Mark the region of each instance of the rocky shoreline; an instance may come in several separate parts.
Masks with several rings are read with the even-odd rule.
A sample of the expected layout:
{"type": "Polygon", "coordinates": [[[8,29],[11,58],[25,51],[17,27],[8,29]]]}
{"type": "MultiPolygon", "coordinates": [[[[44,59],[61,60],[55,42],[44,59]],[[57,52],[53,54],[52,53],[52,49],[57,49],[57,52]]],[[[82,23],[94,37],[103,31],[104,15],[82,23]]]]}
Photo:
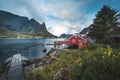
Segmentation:
{"type": "MultiPolygon", "coordinates": [[[[31,59],[30,60],[22,56],[21,58],[22,60],[23,71],[27,70],[29,68],[35,69],[40,68],[47,66],[47,65],[52,63],[57,60],[57,59],[56,55],[55,57],[56,51],[61,51],[56,49],[52,48],[51,49],[51,50],[47,52],[45,56],[43,58],[31,59]]],[[[12,57],[8,58],[7,60],[5,60],[3,65],[1,69],[0,70],[0,78],[1,76],[0,80],[4,80],[6,76],[10,66],[12,59],[12,57]]],[[[47,50],[45,49],[43,50],[44,54],[47,50]]]]}

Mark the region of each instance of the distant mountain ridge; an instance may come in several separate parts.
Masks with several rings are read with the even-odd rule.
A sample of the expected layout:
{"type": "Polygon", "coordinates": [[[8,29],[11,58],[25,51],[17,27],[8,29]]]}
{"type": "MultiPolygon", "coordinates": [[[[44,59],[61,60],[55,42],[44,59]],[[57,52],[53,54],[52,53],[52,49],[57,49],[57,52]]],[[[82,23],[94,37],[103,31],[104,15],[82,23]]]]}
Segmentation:
{"type": "Polygon", "coordinates": [[[58,37],[63,38],[70,38],[68,37],[73,36],[73,34],[64,34],[66,33],[62,34],[58,37]]]}
{"type": "Polygon", "coordinates": [[[78,34],[88,34],[88,33],[90,30],[90,26],[85,28],[78,34]]]}
{"type": "Polygon", "coordinates": [[[12,13],[0,10],[0,28],[2,28],[8,30],[17,32],[30,33],[31,35],[31,33],[36,35],[45,36],[54,36],[52,34],[47,31],[45,23],[43,23],[41,24],[34,19],[32,18],[33,19],[29,19],[26,17],[21,16],[13,14],[12,13]]]}

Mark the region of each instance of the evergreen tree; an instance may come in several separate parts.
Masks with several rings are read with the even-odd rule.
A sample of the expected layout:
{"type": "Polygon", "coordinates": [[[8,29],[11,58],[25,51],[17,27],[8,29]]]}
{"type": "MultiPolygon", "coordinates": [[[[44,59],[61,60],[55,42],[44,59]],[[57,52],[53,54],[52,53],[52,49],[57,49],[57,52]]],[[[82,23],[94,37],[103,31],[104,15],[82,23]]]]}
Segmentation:
{"type": "Polygon", "coordinates": [[[96,38],[97,41],[102,42],[106,37],[106,36],[115,34],[120,32],[119,28],[120,30],[120,24],[119,26],[120,22],[119,23],[120,16],[119,11],[118,11],[115,9],[113,9],[105,5],[104,4],[103,9],[102,7],[100,11],[98,11],[98,12],[95,19],[94,20],[92,25],[91,23],[91,28],[89,34],[89,35],[95,38],[96,38]]]}

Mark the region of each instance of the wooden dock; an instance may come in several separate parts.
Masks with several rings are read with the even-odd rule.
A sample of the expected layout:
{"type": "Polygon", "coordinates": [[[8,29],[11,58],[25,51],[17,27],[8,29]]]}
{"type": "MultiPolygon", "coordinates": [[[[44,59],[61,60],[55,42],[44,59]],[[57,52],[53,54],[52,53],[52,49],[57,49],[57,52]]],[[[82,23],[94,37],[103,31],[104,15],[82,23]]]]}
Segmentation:
{"type": "Polygon", "coordinates": [[[24,80],[23,73],[22,64],[21,55],[19,54],[15,54],[12,59],[12,61],[10,67],[8,71],[7,78],[6,80],[24,80]]]}

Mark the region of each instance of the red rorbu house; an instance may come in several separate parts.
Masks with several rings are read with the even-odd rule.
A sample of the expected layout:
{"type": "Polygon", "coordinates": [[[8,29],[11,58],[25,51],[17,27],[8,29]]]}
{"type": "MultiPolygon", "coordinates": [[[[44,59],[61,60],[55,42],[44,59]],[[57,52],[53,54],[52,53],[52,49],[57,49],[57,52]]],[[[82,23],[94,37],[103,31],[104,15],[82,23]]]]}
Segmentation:
{"type": "Polygon", "coordinates": [[[87,40],[86,35],[81,36],[81,37],[75,35],[75,36],[70,37],[68,40],[68,44],[69,48],[79,49],[87,45],[87,40]]]}
{"type": "Polygon", "coordinates": [[[55,41],[54,44],[55,48],[57,44],[59,46],[64,44],[68,46],[68,48],[73,49],[79,49],[87,45],[88,42],[87,39],[86,35],[82,35],[81,37],[76,35],[75,36],[71,36],[71,37],[63,41],[55,41]]]}

